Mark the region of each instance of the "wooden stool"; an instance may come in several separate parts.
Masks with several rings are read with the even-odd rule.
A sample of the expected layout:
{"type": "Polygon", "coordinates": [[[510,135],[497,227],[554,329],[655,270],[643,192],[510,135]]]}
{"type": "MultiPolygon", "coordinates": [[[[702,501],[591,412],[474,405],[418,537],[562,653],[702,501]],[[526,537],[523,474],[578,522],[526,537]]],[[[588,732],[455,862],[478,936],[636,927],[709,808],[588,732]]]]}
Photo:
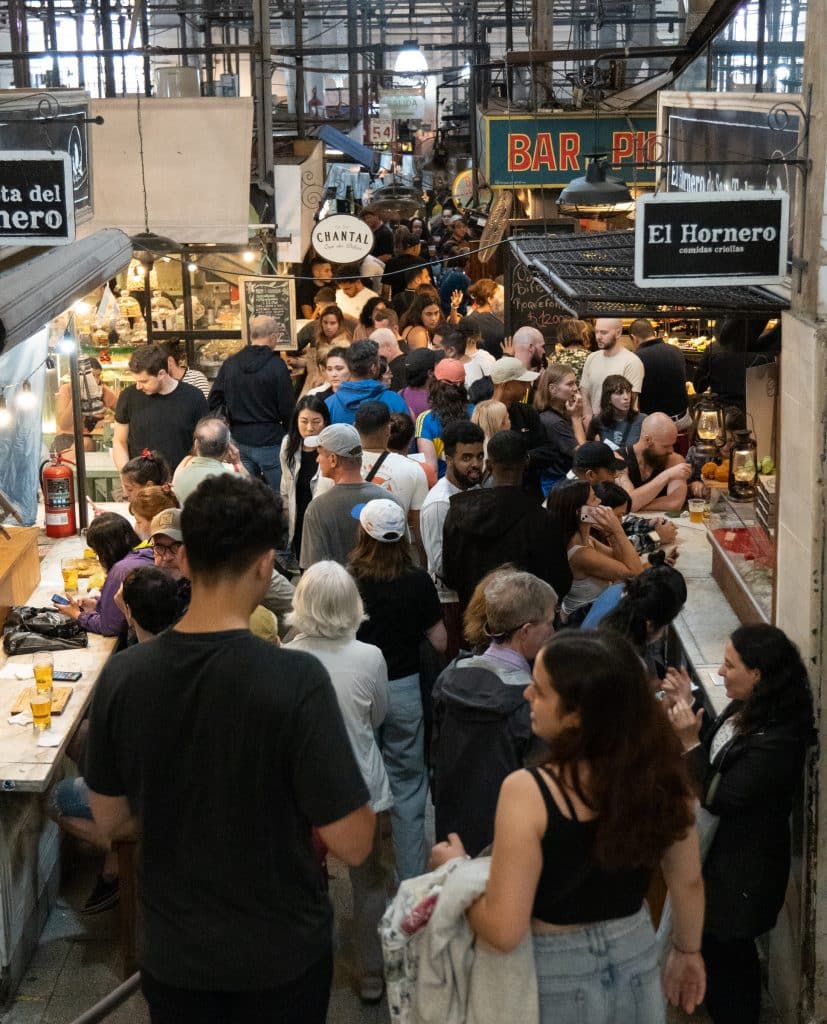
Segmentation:
{"type": "Polygon", "coordinates": [[[120,944],[123,965],[124,977],[129,977],[135,970],[137,915],[137,883],[136,874],[138,846],[142,837],[140,832],[132,832],[112,839],[112,848],[118,858],[120,944]]]}

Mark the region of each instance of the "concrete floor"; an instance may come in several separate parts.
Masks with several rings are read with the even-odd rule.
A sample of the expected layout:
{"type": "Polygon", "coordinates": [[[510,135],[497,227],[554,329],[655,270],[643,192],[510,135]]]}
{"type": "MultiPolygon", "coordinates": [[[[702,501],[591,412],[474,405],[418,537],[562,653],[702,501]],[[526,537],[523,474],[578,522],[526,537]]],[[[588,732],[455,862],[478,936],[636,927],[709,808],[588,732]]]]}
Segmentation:
{"type": "MultiPolygon", "coordinates": [[[[91,918],[80,917],[76,912],[92,888],[100,857],[88,848],[68,840],[64,844],[64,858],[61,890],[58,904],[50,916],[39,945],[14,1001],[0,1016],[0,1024],[68,1024],[122,982],[118,949],[118,915],[115,909],[91,918]]],[[[335,908],[337,949],[336,968],[328,1018],[329,1024],[385,1024],[389,1020],[386,1000],[375,1007],[363,1007],[354,991],[350,885],[345,867],[334,861],[329,864],[332,876],[330,889],[335,908]]],[[[140,994],[136,994],[108,1018],[111,1024],[149,1024],[147,1008],[140,994]]],[[[681,1012],[670,1009],[668,1024],[711,1024],[710,1018],[700,1009],[690,1018],[681,1012]]],[[[782,1024],[770,1006],[765,1006],[760,1024],[782,1024]]]]}

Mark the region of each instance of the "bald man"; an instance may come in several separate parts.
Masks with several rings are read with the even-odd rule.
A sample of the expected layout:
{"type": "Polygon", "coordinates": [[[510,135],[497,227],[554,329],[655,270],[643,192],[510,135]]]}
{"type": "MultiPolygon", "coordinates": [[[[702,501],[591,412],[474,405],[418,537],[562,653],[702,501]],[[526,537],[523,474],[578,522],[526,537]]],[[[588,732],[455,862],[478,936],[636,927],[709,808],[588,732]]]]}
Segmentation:
{"type": "Polygon", "coordinates": [[[586,427],[593,415],[599,412],[603,381],[610,375],[622,375],[631,382],[633,391],[637,396],[641,392],[644,376],[644,366],[639,357],[624,346],[621,340],[623,327],[620,318],[598,318],[595,322],[595,335],[598,351],[591,353],[585,361],[581,378],[580,388],[583,399],[583,420],[586,427]]]}
{"type": "Polygon", "coordinates": [[[537,329],[530,326],[522,326],[515,332],[512,339],[514,354],[523,364],[527,370],[540,372],[543,368],[545,354],[543,334],[537,329]]]}
{"type": "Polygon", "coordinates": [[[662,413],[653,413],[642,422],[640,439],[636,443],[622,447],[620,452],[625,460],[627,468],[617,480],[632,497],[632,512],[678,511],[682,508],[687,496],[687,482],[692,469],[681,456],[673,451],[678,432],[676,424],[670,417],[662,413]]]}
{"type": "Polygon", "coordinates": [[[278,494],[280,488],[281,472],[279,454],[281,441],[288,427],[295,403],[295,399],[289,371],[286,364],[275,350],[284,333],[283,325],[270,316],[256,316],[250,320],[249,344],[223,362],[210,392],[208,401],[210,410],[228,421],[244,467],[251,476],[260,477],[278,494]]]}

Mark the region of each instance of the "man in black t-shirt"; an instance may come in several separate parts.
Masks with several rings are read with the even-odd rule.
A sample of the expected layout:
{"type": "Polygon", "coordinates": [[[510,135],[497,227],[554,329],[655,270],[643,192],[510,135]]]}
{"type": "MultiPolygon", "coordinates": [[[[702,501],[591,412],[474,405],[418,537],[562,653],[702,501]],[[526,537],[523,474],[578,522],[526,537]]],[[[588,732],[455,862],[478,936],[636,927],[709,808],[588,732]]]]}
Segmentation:
{"type": "Polygon", "coordinates": [[[686,431],[692,422],[687,409],[686,378],[686,368],[684,355],[680,350],[657,337],[649,321],[640,317],[629,326],[629,333],[636,353],[643,364],[645,373],[638,403],[641,412],[647,415],[657,412],[665,413],[677,424],[679,433],[686,431]]]}
{"type": "Polygon", "coordinates": [[[275,648],[249,634],[248,619],[270,584],[280,520],[277,498],[262,482],[224,475],[206,479],[189,498],[181,515],[183,542],[181,558],[193,583],[189,610],[174,628],[111,659],[100,676],[92,704],[86,774],[94,819],[106,836],[115,833],[134,812],[142,827],[141,895],[144,925],[139,960],[152,1022],[202,1022],[208,1020],[324,1024],[332,972],[331,907],[313,850],[312,825],[333,854],[352,866],[361,863],[371,849],[375,820],[327,672],[313,656],[275,648]]]}
{"type": "Polygon", "coordinates": [[[112,453],[116,468],[120,470],[129,459],[136,457],[145,449],[161,451],[173,470],[192,449],[194,427],[209,411],[206,399],[200,390],[182,381],[175,380],[167,371],[167,352],[158,346],[147,345],[134,350],[128,366],[134,376],[135,383],[121,392],[116,406],[112,453]]]}

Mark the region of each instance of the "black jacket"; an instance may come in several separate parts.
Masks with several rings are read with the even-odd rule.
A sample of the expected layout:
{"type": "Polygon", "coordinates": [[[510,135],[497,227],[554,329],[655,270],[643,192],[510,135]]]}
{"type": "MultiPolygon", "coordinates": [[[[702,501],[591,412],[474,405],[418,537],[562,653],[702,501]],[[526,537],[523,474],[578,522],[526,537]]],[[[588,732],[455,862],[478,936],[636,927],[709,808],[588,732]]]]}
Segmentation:
{"type": "Polygon", "coordinates": [[[460,655],[439,676],[433,689],[433,730],[431,748],[436,837],[437,842],[447,839],[450,832],[458,832],[468,853],[474,857],[493,840],[495,811],[501,784],[507,775],[521,767],[531,739],[530,708],[522,693],[529,680],[528,674],[489,658],[460,655]]]}
{"type": "Polygon", "coordinates": [[[561,599],[571,586],[571,575],[566,555],[565,545],[548,512],[519,487],[496,486],[489,488],[462,492],[451,497],[443,532],[443,579],[450,588],[457,591],[462,609],[466,607],[477,583],[491,570],[510,562],[550,583],[561,599]]]}
{"type": "Polygon", "coordinates": [[[721,819],[703,870],[706,891],[705,932],[718,939],[754,938],[772,928],[783,904],[789,875],[791,851],[789,821],[794,796],[801,784],[806,745],[799,729],[780,724],[768,724],[761,732],[746,736],[736,735],[710,763],[710,741],[726,719],[740,707],[736,701],[704,731],[701,745],[686,755],[705,807],[721,819]]]}
{"type": "Polygon", "coordinates": [[[208,400],[210,410],[216,414],[226,413],[235,441],[246,445],[268,447],[279,445],[289,425],[295,402],[289,370],[278,354],[265,345],[249,345],[224,361],[212,387],[208,400]]]}

